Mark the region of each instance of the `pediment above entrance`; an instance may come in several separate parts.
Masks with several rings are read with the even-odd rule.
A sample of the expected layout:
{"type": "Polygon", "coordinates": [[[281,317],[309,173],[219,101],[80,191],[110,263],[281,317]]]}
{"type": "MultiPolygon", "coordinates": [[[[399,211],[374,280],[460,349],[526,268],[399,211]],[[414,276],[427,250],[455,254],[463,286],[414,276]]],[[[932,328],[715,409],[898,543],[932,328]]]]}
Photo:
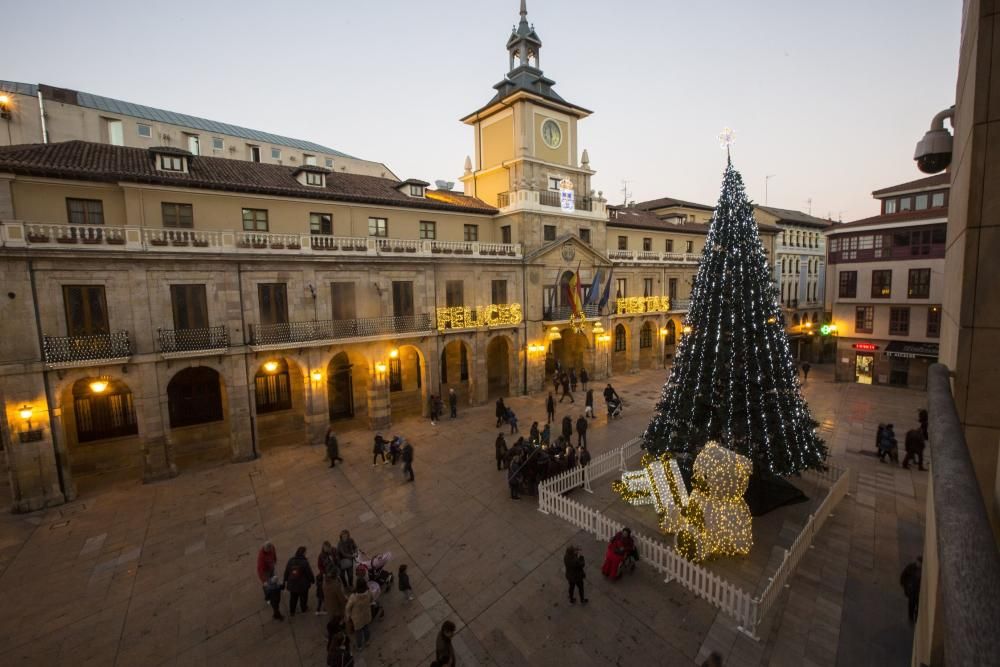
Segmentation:
{"type": "Polygon", "coordinates": [[[611,260],[605,255],[597,251],[591,246],[583,242],[576,236],[572,234],[564,234],[525,255],[525,262],[531,264],[557,265],[582,264],[590,266],[611,266],[611,260]]]}

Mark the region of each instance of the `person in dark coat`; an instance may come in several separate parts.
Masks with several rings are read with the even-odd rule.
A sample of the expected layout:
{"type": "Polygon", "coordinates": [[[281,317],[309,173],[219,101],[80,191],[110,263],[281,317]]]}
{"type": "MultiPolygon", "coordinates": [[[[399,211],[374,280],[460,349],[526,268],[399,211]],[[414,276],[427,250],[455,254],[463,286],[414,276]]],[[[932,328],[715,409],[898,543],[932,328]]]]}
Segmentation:
{"type": "Polygon", "coordinates": [[[547,424],[555,421],[555,403],[553,394],[550,392],[546,400],[547,424]]]}
{"type": "Polygon", "coordinates": [[[540,433],[538,423],[537,421],[532,422],[529,433],[529,443],[533,446],[538,446],[540,442],[540,433]]]}
{"type": "Polygon", "coordinates": [[[581,415],[576,422],[576,428],[578,436],[578,445],[582,445],[585,446],[587,441],[586,437],[588,426],[588,422],[586,418],[581,415]]]}
{"type": "Polygon", "coordinates": [[[922,557],[917,557],[915,561],[907,565],[904,569],[900,578],[900,582],[908,601],[908,616],[911,624],[916,622],[918,613],[922,570],[922,557]]]}
{"type": "Polygon", "coordinates": [[[343,530],[340,534],[336,550],[337,563],[340,577],[345,587],[349,590],[353,587],[354,583],[355,558],[359,551],[358,546],[347,530],[343,530]]]}
{"type": "Polygon", "coordinates": [[[408,481],[413,482],[414,480],[414,474],[412,466],[414,457],[414,448],[408,441],[404,441],[401,458],[404,464],[403,469],[404,475],[408,475],[408,481]]]}
{"type": "Polygon", "coordinates": [[[922,433],[919,427],[908,431],[905,436],[904,445],[906,453],[901,465],[904,468],[908,469],[910,460],[916,460],[920,471],[926,470],[923,465],[923,453],[925,445],[925,441],[922,433]]]}
{"type": "Polygon", "coordinates": [[[581,368],[579,375],[582,391],[588,391],[589,375],[585,368],[581,368]]]}
{"type": "Polygon", "coordinates": [[[436,421],[440,421],[443,414],[444,406],[443,398],[439,395],[435,395],[433,399],[434,405],[434,412],[436,419],[436,421]]]}
{"type": "Polygon", "coordinates": [[[897,440],[894,433],[893,424],[889,424],[883,429],[879,447],[879,461],[884,463],[887,456],[892,462],[898,462],[898,453],[897,440]]]}
{"type": "Polygon", "coordinates": [[[445,620],[436,638],[435,658],[434,665],[441,667],[454,667],[456,664],[456,655],[452,643],[452,638],[455,634],[456,628],[455,624],[449,620],[445,620]]]}
{"type": "Polygon", "coordinates": [[[507,474],[507,478],[510,491],[510,497],[515,500],[519,499],[518,488],[520,484],[520,469],[522,465],[519,455],[512,458],[512,459],[508,467],[507,474]]]}
{"type": "Polygon", "coordinates": [[[579,465],[583,468],[583,479],[586,480],[586,476],[587,474],[586,469],[591,459],[591,456],[586,446],[584,445],[579,447],[578,458],[579,465]]]}
{"type": "Polygon", "coordinates": [[[879,423],[877,429],[876,437],[875,442],[877,452],[881,451],[882,442],[882,438],[885,428],[885,423],[879,423]]]}
{"type": "Polygon", "coordinates": [[[573,432],[573,424],[572,419],[569,415],[565,415],[562,421],[562,436],[566,441],[567,443],[571,440],[573,432]]]}
{"type": "Polygon", "coordinates": [[[380,433],[375,435],[373,447],[373,467],[377,465],[377,460],[380,456],[383,464],[388,463],[385,456],[386,442],[380,433]]]}
{"type": "Polygon", "coordinates": [[[541,432],[540,437],[540,441],[543,446],[550,444],[551,440],[551,427],[549,423],[546,423],[541,432]]]}
{"type": "Polygon", "coordinates": [[[510,432],[511,434],[519,432],[518,429],[518,420],[515,413],[511,408],[507,408],[506,415],[506,420],[508,421],[510,428],[510,432]]]}
{"type": "Polygon", "coordinates": [[[496,404],[495,412],[496,418],[496,427],[499,428],[506,416],[507,410],[502,397],[497,399],[496,404]]]}
{"type": "Polygon", "coordinates": [[[351,651],[351,643],[348,636],[345,632],[337,631],[331,638],[328,646],[327,667],[352,667],[354,663],[353,657],[351,651]]]}
{"type": "Polygon", "coordinates": [[[922,435],[925,441],[929,439],[928,424],[928,411],[925,409],[919,409],[918,412],[918,418],[922,435]]]}
{"type": "Polygon", "coordinates": [[[457,418],[457,412],[458,398],[454,388],[449,388],[448,397],[450,412],[450,418],[457,418]]]}
{"type": "Polygon", "coordinates": [[[577,450],[571,445],[569,445],[566,450],[566,468],[571,469],[575,468],[577,464],[577,450]]]}
{"type": "Polygon", "coordinates": [[[804,382],[808,380],[808,377],[811,366],[808,362],[803,362],[801,366],[804,378],[804,382]]]}
{"type": "Polygon", "coordinates": [[[560,404],[566,397],[570,397],[571,403],[575,402],[572,394],[570,390],[570,382],[568,376],[563,376],[562,381],[562,394],[559,400],[560,404]]]}
{"type": "Polygon", "coordinates": [[[594,404],[593,389],[587,389],[585,396],[585,410],[584,415],[592,419],[596,419],[594,412],[594,404]]]}
{"type": "Polygon", "coordinates": [[[342,462],[344,461],[339,455],[339,444],[332,425],[327,430],[325,437],[325,446],[330,468],[334,468],[337,461],[342,462]]]}
{"type": "Polygon", "coordinates": [[[578,590],[580,599],[583,604],[587,604],[589,600],[585,597],[584,590],[585,568],[585,561],[583,556],[577,547],[572,545],[567,548],[564,557],[565,576],[569,584],[569,600],[571,604],[575,604],[574,592],[578,590]]]}
{"type": "Polygon", "coordinates": [[[497,467],[498,471],[502,470],[505,466],[506,459],[508,450],[503,433],[499,432],[495,442],[495,452],[497,467]]]}
{"type": "Polygon", "coordinates": [[[575,368],[570,368],[569,373],[568,373],[571,390],[574,393],[577,389],[577,377],[575,368]]]}
{"type": "Polygon", "coordinates": [[[284,584],[290,595],[289,608],[291,617],[296,614],[296,605],[300,606],[302,612],[308,611],[308,597],[309,589],[315,581],[315,576],[306,555],[306,546],[300,546],[296,551],[294,556],[287,562],[284,574],[284,584]]]}

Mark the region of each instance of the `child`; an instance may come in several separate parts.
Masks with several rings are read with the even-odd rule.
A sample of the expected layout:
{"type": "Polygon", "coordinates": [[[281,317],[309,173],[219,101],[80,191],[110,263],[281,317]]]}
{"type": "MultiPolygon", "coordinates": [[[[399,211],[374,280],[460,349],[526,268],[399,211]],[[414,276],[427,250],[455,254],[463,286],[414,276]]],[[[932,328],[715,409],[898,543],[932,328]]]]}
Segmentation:
{"type": "Polygon", "coordinates": [[[280,612],[281,591],[284,589],[284,585],[280,583],[277,576],[271,576],[264,585],[264,592],[266,600],[270,605],[273,611],[273,618],[280,621],[284,620],[284,616],[280,612]]]}
{"type": "Polygon", "coordinates": [[[408,601],[414,600],[414,596],[412,590],[407,570],[407,564],[403,564],[399,567],[397,580],[399,591],[407,596],[408,601]]]}

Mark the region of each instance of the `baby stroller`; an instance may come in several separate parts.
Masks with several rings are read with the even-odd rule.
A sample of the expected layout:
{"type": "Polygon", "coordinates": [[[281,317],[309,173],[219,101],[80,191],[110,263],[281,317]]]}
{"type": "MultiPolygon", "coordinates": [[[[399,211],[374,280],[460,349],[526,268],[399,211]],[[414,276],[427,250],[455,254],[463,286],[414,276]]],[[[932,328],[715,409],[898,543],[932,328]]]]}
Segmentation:
{"type": "Polygon", "coordinates": [[[359,552],[356,558],[356,568],[355,573],[357,578],[367,582],[374,599],[378,597],[381,593],[391,589],[394,578],[393,573],[385,568],[392,556],[391,552],[380,553],[370,558],[363,552],[359,552]]]}
{"type": "Polygon", "coordinates": [[[618,418],[622,416],[623,406],[621,399],[616,396],[609,400],[607,403],[608,416],[609,420],[618,418]]]}

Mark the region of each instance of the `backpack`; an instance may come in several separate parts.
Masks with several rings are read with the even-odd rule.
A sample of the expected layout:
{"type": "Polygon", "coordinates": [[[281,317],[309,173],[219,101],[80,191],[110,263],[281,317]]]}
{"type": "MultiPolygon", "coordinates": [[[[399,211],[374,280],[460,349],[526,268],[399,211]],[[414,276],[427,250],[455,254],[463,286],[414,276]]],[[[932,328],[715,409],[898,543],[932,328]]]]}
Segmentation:
{"type": "Polygon", "coordinates": [[[298,581],[304,577],[302,570],[300,565],[296,564],[291,569],[288,576],[289,581],[298,581]]]}

